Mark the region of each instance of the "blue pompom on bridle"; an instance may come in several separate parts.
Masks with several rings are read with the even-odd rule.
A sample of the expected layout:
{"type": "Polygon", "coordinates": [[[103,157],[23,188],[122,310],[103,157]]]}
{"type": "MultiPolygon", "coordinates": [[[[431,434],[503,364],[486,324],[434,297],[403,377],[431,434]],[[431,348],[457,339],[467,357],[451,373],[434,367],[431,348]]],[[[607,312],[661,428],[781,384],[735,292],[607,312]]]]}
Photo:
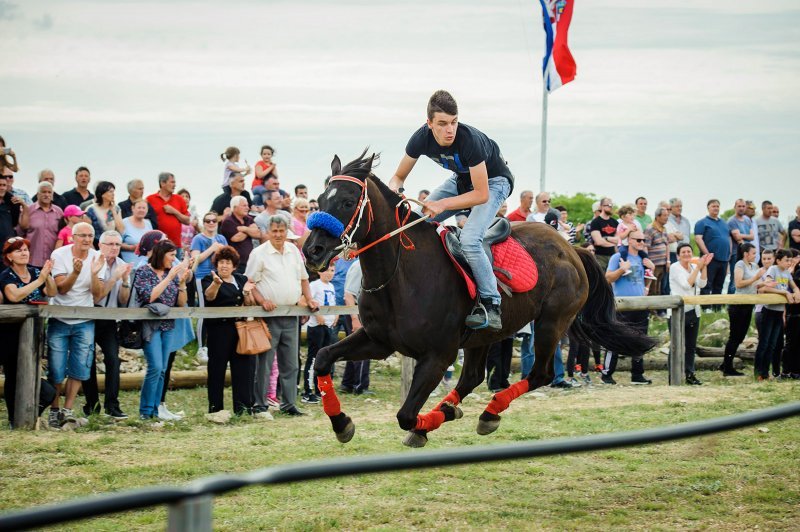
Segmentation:
{"type": "Polygon", "coordinates": [[[342,222],[327,212],[317,211],[310,215],[307,220],[307,226],[309,230],[317,229],[321,229],[325,231],[335,238],[340,238],[344,232],[344,226],[342,222]]]}

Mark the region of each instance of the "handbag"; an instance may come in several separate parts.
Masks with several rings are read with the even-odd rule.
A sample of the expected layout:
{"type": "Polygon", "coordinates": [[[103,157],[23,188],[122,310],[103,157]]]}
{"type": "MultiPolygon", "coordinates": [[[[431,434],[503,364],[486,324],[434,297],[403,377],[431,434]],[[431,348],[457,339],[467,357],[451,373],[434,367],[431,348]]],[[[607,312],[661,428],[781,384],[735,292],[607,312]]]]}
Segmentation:
{"type": "MultiPolygon", "coordinates": [[[[118,325],[117,335],[120,347],[137,350],[143,348],[142,329],[142,322],[139,320],[121,320],[118,325]]],[[[131,293],[128,302],[127,308],[137,308],[138,306],[135,301],[136,294],[133,286],[136,276],[137,270],[134,270],[131,280],[131,293]]]]}
{"type": "Polygon", "coordinates": [[[267,351],[271,348],[271,334],[266,323],[262,319],[256,318],[243,320],[235,322],[238,338],[236,353],[243,355],[255,355],[263,353],[267,351]]]}

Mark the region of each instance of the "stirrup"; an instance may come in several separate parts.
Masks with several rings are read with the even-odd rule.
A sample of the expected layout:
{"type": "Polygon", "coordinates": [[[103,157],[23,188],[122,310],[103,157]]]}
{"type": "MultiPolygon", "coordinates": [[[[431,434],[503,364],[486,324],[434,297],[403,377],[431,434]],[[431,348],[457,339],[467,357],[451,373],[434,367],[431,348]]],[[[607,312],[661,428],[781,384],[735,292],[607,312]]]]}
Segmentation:
{"type": "Polygon", "coordinates": [[[465,321],[465,325],[470,328],[476,330],[484,329],[489,326],[489,321],[488,312],[482,301],[478,300],[476,305],[467,317],[465,321]],[[474,325],[470,323],[470,319],[474,316],[478,316],[476,310],[482,312],[483,316],[483,322],[479,324],[474,325]]]}

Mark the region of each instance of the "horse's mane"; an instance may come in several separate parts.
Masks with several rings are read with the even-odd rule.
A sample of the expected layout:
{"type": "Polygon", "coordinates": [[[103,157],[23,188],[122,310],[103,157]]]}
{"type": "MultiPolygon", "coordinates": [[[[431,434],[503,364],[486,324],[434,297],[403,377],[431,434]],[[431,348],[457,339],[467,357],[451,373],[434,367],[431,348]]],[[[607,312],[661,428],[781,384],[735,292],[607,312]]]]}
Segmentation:
{"type": "MultiPolygon", "coordinates": [[[[372,172],[372,168],[379,165],[380,161],[380,153],[374,153],[368,157],[366,155],[369,149],[367,146],[358,158],[346,164],[341,170],[341,174],[353,177],[364,181],[368,178],[375,184],[388,204],[393,207],[399,203],[403,198],[398,194],[391,190],[379,177],[372,172]]],[[[409,221],[419,218],[418,214],[412,211],[409,221]]],[[[404,204],[406,209],[410,208],[408,203],[404,204]]],[[[405,208],[402,214],[405,215],[405,208]]]]}

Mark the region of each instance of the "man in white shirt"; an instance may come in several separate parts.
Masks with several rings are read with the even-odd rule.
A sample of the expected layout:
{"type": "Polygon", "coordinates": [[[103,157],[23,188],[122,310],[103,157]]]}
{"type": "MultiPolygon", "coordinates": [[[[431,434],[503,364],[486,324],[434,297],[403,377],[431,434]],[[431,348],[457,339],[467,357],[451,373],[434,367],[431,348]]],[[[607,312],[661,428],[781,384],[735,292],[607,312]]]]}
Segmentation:
{"type": "MultiPolygon", "coordinates": [[[[57,394],[51,406],[48,423],[51,427],[58,428],[68,422],[77,422],[72,407],[82,382],[89,378],[91,364],[94,357],[94,321],[85,319],[50,318],[48,325],[47,335],[49,353],[48,378],[56,388],[57,394]],[[64,409],[58,409],[62,388],[65,393],[64,409]]],[[[53,263],[52,273],[58,288],[58,293],[50,302],[55,305],[93,307],[95,299],[102,294],[103,286],[101,273],[105,267],[104,257],[93,248],[94,230],[91,224],[80,222],[73,227],[74,243],[54,250],[51,256],[53,263]]]]}
{"type": "MultiPolygon", "coordinates": [[[[288,227],[284,217],[277,215],[269,219],[269,240],[252,251],[248,260],[245,275],[255,286],[253,293],[257,303],[269,312],[281,305],[296,305],[300,303],[302,294],[308,307],[313,313],[319,309],[319,304],[312,298],[307,273],[301,254],[294,244],[286,244],[288,227]]],[[[299,364],[297,355],[299,338],[298,318],[294,317],[269,317],[266,321],[272,335],[272,348],[256,357],[255,404],[254,413],[267,412],[266,393],[274,357],[277,356],[282,397],[280,411],[291,416],[303,415],[296,405],[299,364]]]]}

